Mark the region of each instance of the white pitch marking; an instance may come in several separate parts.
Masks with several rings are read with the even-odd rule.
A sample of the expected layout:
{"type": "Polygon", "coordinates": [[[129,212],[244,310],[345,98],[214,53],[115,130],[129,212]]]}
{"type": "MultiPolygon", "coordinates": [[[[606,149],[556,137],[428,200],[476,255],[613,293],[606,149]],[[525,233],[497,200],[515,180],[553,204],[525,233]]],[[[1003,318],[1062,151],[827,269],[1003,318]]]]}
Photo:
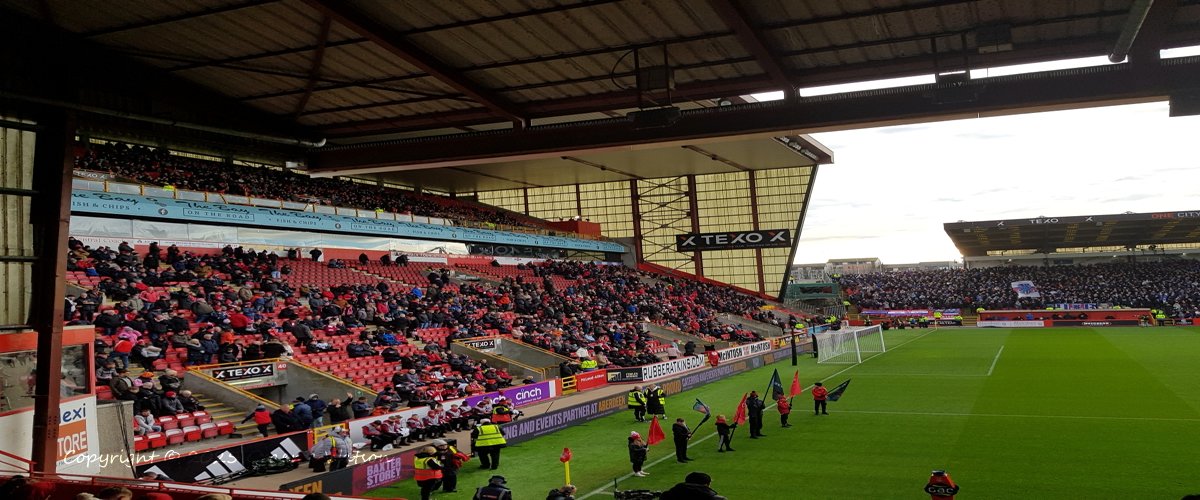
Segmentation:
{"type": "Polygon", "coordinates": [[[998,351],[991,364],[987,373],[987,376],[991,376],[998,361],[1003,351],[1005,346],[1002,345],[998,351]]]}

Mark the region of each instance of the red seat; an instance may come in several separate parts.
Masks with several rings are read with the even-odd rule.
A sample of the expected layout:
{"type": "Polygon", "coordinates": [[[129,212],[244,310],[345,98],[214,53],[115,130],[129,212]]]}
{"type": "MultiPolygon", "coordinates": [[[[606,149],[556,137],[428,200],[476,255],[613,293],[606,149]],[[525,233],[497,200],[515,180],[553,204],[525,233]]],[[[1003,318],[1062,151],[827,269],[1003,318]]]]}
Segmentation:
{"type": "Polygon", "coordinates": [[[176,428],[165,431],[165,433],[167,444],[179,444],[185,442],[185,437],[183,431],[179,429],[176,428]]]}
{"type": "Polygon", "coordinates": [[[221,421],[216,424],[219,435],[226,435],[233,434],[235,430],[234,422],[228,421],[221,421]]]}
{"type": "Polygon", "coordinates": [[[167,441],[166,436],[160,432],[146,434],[146,437],[149,441],[149,448],[159,448],[167,445],[167,441]]]}
{"type": "Polygon", "coordinates": [[[192,416],[196,418],[196,423],[197,425],[208,423],[212,421],[211,416],[206,412],[202,411],[192,412],[192,416]]]}
{"type": "Polygon", "coordinates": [[[179,428],[179,423],[177,419],[173,416],[163,416],[158,418],[158,422],[162,427],[164,431],[168,430],[177,429],[179,428]]]}
{"type": "Polygon", "coordinates": [[[186,441],[199,441],[202,437],[202,433],[200,427],[192,425],[194,426],[183,427],[183,431],[185,435],[186,441]]]}
{"type": "Polygon", "coordinates": [[[146,451],[149,447],[149,440],[144,436],[139,435],[134,437],[134,447],[135,451],[146,451]]]}
{"type": "Polygon", "coordinates": [[[202,438],[212,438],[217,436],[219,431],[218,430],[216,424],[210,422],[201,424],[199,428],[202,434],[202,438]]]}
{"type": "Polygon", "coordinates": [[[179,414],[175,416],[178,422],[178,426],[182,428],[196,425],[196,418],[191,415],[192,414],[179,414]]]}

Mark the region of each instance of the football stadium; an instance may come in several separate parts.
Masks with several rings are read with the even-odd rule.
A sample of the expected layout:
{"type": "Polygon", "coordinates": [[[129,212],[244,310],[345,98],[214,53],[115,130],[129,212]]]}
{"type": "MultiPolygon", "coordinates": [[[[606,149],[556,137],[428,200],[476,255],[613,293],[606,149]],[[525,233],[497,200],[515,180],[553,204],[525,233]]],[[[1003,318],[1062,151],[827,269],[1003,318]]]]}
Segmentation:
{"type": "MultiPolygon", "coordinates": [[[[1122,212],[1124,205],[1034,216],[1053,200],[1027,196],[1009,206],[975,206],[979,221],[937,211],[937,237],[961,259],[889,266],[874,256],[798,265],[807,225],[849,223],[810,217],[818,173],[839,169],[833,133],[1127,105],[1159,104],[1174,127],[1200,127],[1200,54],[1200,13],[1197,0],[1030,1],[1026,0],[457,0],[244,0],[134,1],[0,0],[0,232],[0,496],[16,500],[507,499],[1096,498],[1200,498],[1200,367],[1200,212],[1181,206],[1122,212]]],[[[910,170],[913,186],[896,186],[894,222],[920,207],[910,193],[936,190],[943,179],[923,177],[921,159],[886,151],[889,168],[910,170]]],[[[963,167],[983,187],[1049,184],[1066,193],[1083,182],[1008,178],[999,170],[963,167]]],[[[1147,158],[1114,121],[1109,144],[1137,175],[1147,158]]],[[[1130,184],[1098,174],[1089,188],[1122,195],[1130,184]]],[[[852,204],[863,184],[822,186],[852,204]]],[[[865,234],[849,238],[863,256],[882,249],[865,234]]],[[[1189,190],[1188,182],[1162,178],[1163,191],[1189,190]]],[[[950,150],[949,140],[921,147],[950,150]]]]}

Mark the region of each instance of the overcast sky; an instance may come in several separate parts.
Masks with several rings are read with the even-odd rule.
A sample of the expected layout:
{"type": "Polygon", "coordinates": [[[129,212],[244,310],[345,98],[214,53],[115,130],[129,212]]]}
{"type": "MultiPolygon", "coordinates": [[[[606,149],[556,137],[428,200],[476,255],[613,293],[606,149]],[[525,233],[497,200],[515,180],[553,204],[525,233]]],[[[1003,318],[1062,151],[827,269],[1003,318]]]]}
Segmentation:
{"type": "Polygon", "coordinates": [[[1169,118],[1167,102],[1141,104],[816,134],[815,138],[835,152],[834,164],[820,167],[794,263],[818,263],[833,258],[878,257],[888,264],[962,259],[941,226],[947,222],[1034,217],[1200,209],[1200,117],[1169,118]]]}

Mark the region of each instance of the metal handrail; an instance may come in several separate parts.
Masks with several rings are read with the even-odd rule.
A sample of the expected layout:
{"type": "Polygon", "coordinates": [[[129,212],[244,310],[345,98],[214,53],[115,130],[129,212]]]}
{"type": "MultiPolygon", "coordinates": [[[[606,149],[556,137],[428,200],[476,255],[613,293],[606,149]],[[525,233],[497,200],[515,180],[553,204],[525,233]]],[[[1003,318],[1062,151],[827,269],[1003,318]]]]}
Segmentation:
{"type": "Polygon", "coordinates": [[[306,364],[295,359],[291,359],[289,362],[298,367],[304,369],[321,376],[341,383],[347,385],[351,386],[360,391],[368,394],[377,396],[378,392],[368,387],[358,384],[347,379],[340,378],[306,364]]]}
{"type": "Polygon", "coordinates": [[[0,450],[0,458],[7,458],[15,460],[26,465],[13,464],[0,460],[0,465],[4,465],[14,467],[27,473],[32,471],[33,467],[36,463],[35,461],[28,459],[0,450]]]}
{"type": "Polygon", "coordinates": [[[187,373],[207,380],[220,385],[238,393],[265,406],[278,409],[280,406],[279,404],[217,379],[197,369],[208,369],[217,367],[238,366],[249,363],[253,363],[260,364],[266,362],[280,362],[281,358],[273,358],[269,360],[242,361],[240,362],[220,364],[200,365],[189,367],[187,373]]]}

